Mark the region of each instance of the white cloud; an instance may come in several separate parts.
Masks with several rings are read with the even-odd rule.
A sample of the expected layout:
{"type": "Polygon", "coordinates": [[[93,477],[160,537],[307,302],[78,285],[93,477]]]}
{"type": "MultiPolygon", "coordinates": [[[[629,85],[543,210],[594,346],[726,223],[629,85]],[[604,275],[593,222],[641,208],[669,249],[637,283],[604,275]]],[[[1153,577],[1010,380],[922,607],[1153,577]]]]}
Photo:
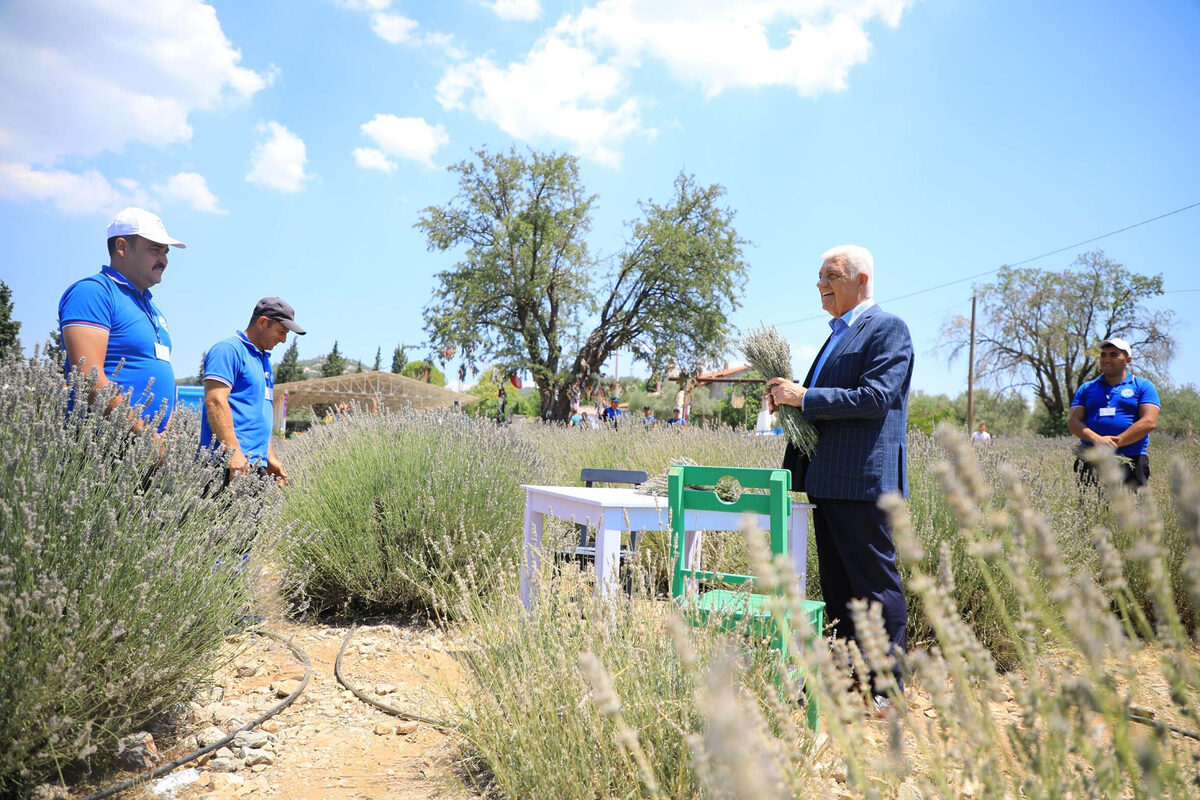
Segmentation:
{"type": "Polygon", "coordinates": [[[493,0],[488,6],[500,17],[506,19],[529,21],[535,20],[540,17],[542,11],[540,0],[493,0]]]}
{"type": "Polygon", "coordinates": [[[648,57],[662,61],[681,81],[698,85],[710,97],[736,87],[786,86],[807,97],[845,88],[849,69],[867,59],[871,48],[866,26],[876,20],[895,27],[911,0],[707,0],[603,0],[573,16],[563,17],[558,28],[600,50],[612,52],[624,63],[648,57]]]}
{"type": "Polygon", "coordinates": [[[220,208],[218,200],[208,187],[206,180],[202,175],[192,172],[180,172],[170,177],[165,185],[154,185],[153,190],[163,201],[184,203],[201,212],[217,214],[227,214],[228,212],[220,208]]]}
{"type": "Polygon", "coordinates": [[[360,167],[384,170],[390,172],[396,168],[396,164],[388,160],[388,156],[408,159],[430,167],[434,167],[433,157],[440,148],[449,143],[449,137],[441,124],[431,125],[419,116],[402,118],[387,114],[376,114],[371,120],[360,127],[361,132],[374,142],[376,148],[359,148],[354,154],[356,162],[360,167]]]}
{"type": "Polygon", "coordinates": [[[343,8],[354,11],[382,11],[387,9],[391,4],[391,0],[334,0],[334,4],[343,8]]]}
{"type": "Polygon", "coordinates": [[[0,198],[19,201],[34,200],[53,202],[57,209],[65,214],[80,215],[112,213],[128,205],[150,206],[147,196],[133,180],[121,179],[111,182],[94,169],[78,174],[63,170],[37,170],[26,164],[14,162],[0,162],[0,198]]]}
{"type": "Polygon", "coordinates": [[[414,42],[414,31],[419,27],[416,21],[398,14],[380,13],[374,13],[371,18],[372,29],[380,38],[394,44],[414,42]]]}
{"type": "MultiPolygon", "coordinates": [[[[865,61],[871,52],[867,26],[877,21],[894,27],[912,0],[600,0],[575,14],[567,14],[542,35],[523,59],[502,65],[485,56],[446,69],[437,87],[437,97],[445,109],[466,110],[522,140],[562,139],[581,154],[610,163],[618,160],[619,147],[630,135],[656,133],[642,124],[642,108],[648,103],[630,92],[638,70],[647,59],[662,62],[681,83],[696,86],[710,98],[736,88],[786,87],[808,97],[845,88],[850,68],[865,61]]],[[[496,0],[494,5],[517,6],[519,0],[496,0]]]]}
{"type": "Polygon", "coordinates": [[[188,141],[192,135],[189,114],[246,100],[275,80],[274,67],[261,73],[240,66],[241,54],[224,35],[213,7],[197,0],[127,0],[118,4],[84,0],[6,0],[0,20],[0,74],[4,75],[4,102],[0,104],[0,157],[30,164],[51,165],[64,156],[91,156],[104,151],[120,151],[129,141],[163,145],[188,141]]]}
{"type": "Polygon", "coordinates": [[[626,78],[617,66],[600,62],[592,51],[554,33],[542,37],[523,61],[501,67],[485,56],[447,69],[437,87],[437,97],[444,109],[468,109],[478,117],[491,122],[518,139],[533,141],[548,137],[566,140],[582,153],[609,164],[618,160],[614,145],[642,128],[638,101],[630,99],[617,103],[618,95],[626,88],[626,78]]]}
{"type": "Polygon", "coordinates": [[[246,176],[247,181],[263,187],[286,193],[295,193],[303,191],[305,182],[312,177],[305,173],[306,147],[302,139],[289,131],[286,127],[274,120],[257,126],[256,131],[260,136],[251,154],[251,170],[246,176]]]}
{"type": "Polygon", "coordinates": [[[397,169],[397,164],[389,160],[383,152],[374,148],[356,148],[353,152],[355,163],[360,167],[367,169],[373,169],[389,173],[397,169]]]}
{"type": "Polygon", "coordinates": [[[442,50],[453,59],[465,58],[466,53],[455,45],[451,34],[433,32],[425,33],[419,31],[420,26],[417,21],[397,13],[384,13],[390,3],[383,3],[377,10],[372,5],[369,9],[366,3],[360,3],[355,7],[361,10],[374,10],[370,17],[371,27],[375,34],[389,43],[433,47],[442,50]]]}

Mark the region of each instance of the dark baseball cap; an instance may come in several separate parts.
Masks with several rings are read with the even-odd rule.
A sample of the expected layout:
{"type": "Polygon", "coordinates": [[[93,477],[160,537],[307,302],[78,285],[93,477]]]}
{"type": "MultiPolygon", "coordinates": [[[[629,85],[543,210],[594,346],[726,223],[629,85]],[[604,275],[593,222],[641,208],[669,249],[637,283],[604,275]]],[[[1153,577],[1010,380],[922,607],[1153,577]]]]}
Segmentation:
{"type": "Polygon", "coordinates": [[[304,335],[306,331],[295,322],[295,312],[291,305],[278,297],[267,297],[259,300],[254,309],[253,318],[257,319],[260,315],[281,323],[288,329],[300,335],[304,335]]]}

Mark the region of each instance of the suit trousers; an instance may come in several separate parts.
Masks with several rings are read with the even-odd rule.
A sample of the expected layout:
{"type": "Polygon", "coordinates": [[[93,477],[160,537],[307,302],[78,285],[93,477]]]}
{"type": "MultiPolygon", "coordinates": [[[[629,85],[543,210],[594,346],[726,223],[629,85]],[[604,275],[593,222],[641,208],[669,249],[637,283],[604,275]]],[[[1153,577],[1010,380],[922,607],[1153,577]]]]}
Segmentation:
{"type": "Polygon", "coordinates": [[[855,628],[848,605],[852,599],[861,598],[881,604],[885,628],[893,651],[906,648],[906,604],[897,564],[897,558],[886,514],[872,501],[809,498],[814,505],[813,517],[820,581],[828,619],[836,620],[834,631],[838,638],[855,639],[855,628]]]}

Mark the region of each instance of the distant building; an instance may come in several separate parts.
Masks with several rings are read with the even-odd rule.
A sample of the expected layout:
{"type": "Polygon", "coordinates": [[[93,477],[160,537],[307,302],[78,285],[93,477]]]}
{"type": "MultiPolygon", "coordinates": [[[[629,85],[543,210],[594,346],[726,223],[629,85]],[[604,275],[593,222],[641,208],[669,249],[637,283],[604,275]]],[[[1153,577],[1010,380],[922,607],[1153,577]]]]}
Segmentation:
{"type": "Polygon", "coordinates": [[[699,374],[696,379],[697,385],[708,387],[709,397],[715,401],[723,401],[729,393],[730,384],[715,381],[724,379],[747,378],[751,370],[749,365],[741,365],[731,366],[727,363],[719,370],[699,374]]]}

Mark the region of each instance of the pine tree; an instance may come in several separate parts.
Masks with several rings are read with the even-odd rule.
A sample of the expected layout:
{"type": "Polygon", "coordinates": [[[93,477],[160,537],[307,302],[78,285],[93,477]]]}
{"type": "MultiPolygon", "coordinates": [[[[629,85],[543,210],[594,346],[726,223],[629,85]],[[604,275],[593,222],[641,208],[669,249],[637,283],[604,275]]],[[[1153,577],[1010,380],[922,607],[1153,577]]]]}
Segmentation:
{"type": "Polygon", "coordinates": [[[381,346],[377,350],[377,351],[372,369],[374,371],[379,371],[381,368],[381,346]]]}
{"type": "Polygon", "coordinates": [[[363,371],[363,366],[361,360],[357,361],[357,366],[356,373],[362,373],[363,371]]]}
{"type": "Polygon", "coordinates": [[[407,364],[407,347],[402,345],[397,345],[394,351],[390,373],[397,374],[402,374],[407,364]]]}
{"type": "Polygon", "coordinates": [[[275,373],[275,384],[294,382],[303,379],[303,371],[298,362],[298,342],[294,339],[285,353],[275,373]]]}
{"type": "Polygon", "coordinates": [[[50,332],[44,348],[44,352],[47,358],[53,361],[57,361],[63,358],[65,354],[65,350],[63,346],[61,332],[59,328],[54,328],[50,332]]]}
{"type": "Polygon", "coordinates": [[[199,369],[197,374],[198,382],[202,385],[204,384],[205,376],[205,367],[207,354],[207,350],[204,350],[200,356],[199,369]]]}
{"type": "Polygon", "coordinates": [[[333,348],[321,368],[321,373],[323,377],[329,377],[341,375],[345,372],[346,366],[346,359],[340,354],[336,339],[333,348]]]}
{"type": "Polygon", "coordinates": [[[15,321],[11,319],[13,309],[12,294],[10,287],[0,280],[0,352],[15,348],[18,342],[18,336],[21,325],[20,321],[15,321]]]}

